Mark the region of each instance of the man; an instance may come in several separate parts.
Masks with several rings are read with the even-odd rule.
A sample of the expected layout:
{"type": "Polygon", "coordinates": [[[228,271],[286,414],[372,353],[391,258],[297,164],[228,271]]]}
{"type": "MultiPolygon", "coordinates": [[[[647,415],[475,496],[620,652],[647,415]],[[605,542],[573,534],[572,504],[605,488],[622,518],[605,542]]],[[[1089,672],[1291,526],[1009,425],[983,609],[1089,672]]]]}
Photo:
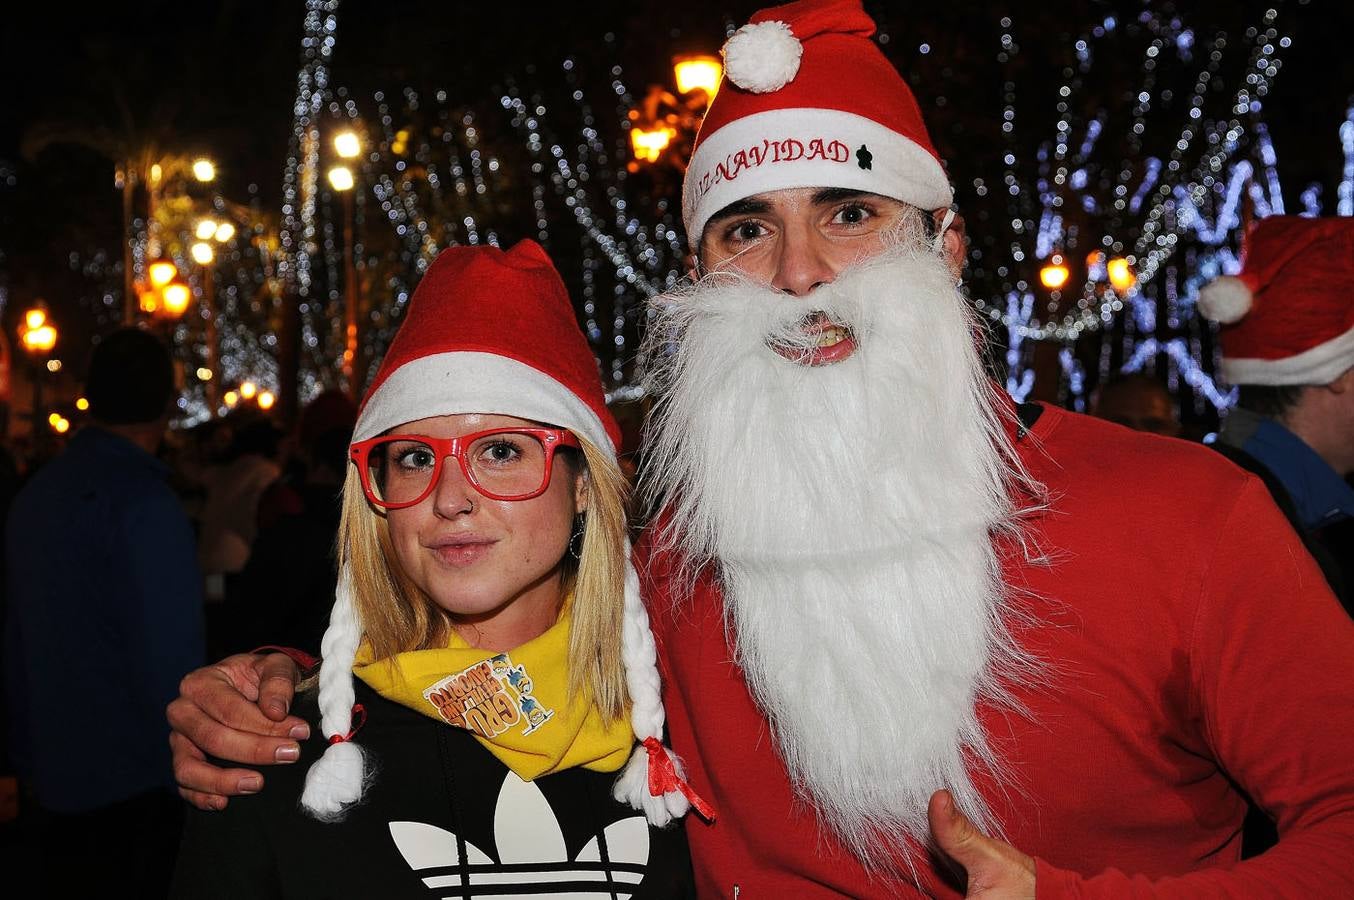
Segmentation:
{"type": "MultiPolygon", "coordinates": [[[[704,279],[663,299],[651,329],[655,406],[642,482],[664,512],[641,546],[673,747],[685,758],[692,787],[718,810],[714,822],[686,818],[702,896],[955,896],[965,878],[972,897],[1055,896],[1322,894],[1347,892],[1354,839],[1354,702],[1346,679],[1326,679],[1354,654],[1354,634],[1259,483],[1204,450],[1036,405],[1013,409],[981,372],[972,315],[955,285],[964,246],[946,210],[952,193],[909,90],[869,39],[874,25],[855,2],[804,2],[761,12],[726,45],[727,78],[708,113],[687,174],[684,214],[704,279]],[[1244,801],[1240,785],[1277,818],[1284,841],[1267,856],[1236,865],[1244,801]],[[1133,536],[1133,555],[1110,552],[1106,532],[1133,536]]],[[[170,712],[180,729],[227,758],[265,761],[287,741],[250,739],[234,728],[282,735],[292,720],[221,702],[241,687],[268,707],[290,696],[290,672],[235,662],[194,676],[170,712]]],[[[237,791],[246,771],[210,772],[178,734],[180,782],[212,795],[237,791]]]]}
{"type": "Polygon", "coordinates": [[[129,328],[105,337],[93,351],[86,387],[93,422],[19,492],[10,511],[6,535],[9,599],[5,655],[16,767],[35,798],[45,880],[41,896],[84,896],[118,886],[129,896],[164,896],[173,867],[182,807],[174,793],[162,708],[177,692],[180,678],[203,662],[203,598],[191,524],[167,482],[168,468],[154,457],[164,433],[175,392],[170,354],[153,335],[129,328]]]}
{"type": "Polygon", "coordinates": [[[1263,480],[1318,562],[1345,609],[1354,615],[1354,490],[1347,480],[1354,471],[1354,257],[1354,219],[1277,216],[1261,220],[1245,239],[1245,263],[1239,275],[1221,277],[1201,291],[1200,306],[1207,316],[1222,323],[1223,375],[1240,389],[1238,406],[1226,418],[1215,447],[1263,480]]]}

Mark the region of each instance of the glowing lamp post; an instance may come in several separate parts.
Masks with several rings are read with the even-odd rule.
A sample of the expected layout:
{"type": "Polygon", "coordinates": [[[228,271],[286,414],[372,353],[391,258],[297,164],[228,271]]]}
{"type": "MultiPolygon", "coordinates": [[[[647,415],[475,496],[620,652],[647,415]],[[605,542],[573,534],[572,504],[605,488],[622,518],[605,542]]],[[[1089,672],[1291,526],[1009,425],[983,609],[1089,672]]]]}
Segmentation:
{"type": "Polygon", "coordinates": [[[717,57],[704,55],[678,57],[674,63],[674,76],[679,93],[686,94],[698,89],[703,90],[708,98],[713,98],[718,89],[723,73],[722,63],[717,57]]]}
{"type": "Polygon", "coordinates": [[[48,318],[45,308],[40,304],[26,311],[20,333],[21,344],[33,362],[32,372],[33,394],[32,433],[35,439],[41,439],[44,432],[40,425],[44,417],[43,383],[47,369],[45,362],[57,343],[58,331],[48,318]]]}
{"type": "Polygon", "coordinates": [[[1040,282],[1044,287],[1055,291],[1060,289],[1066,284],[1070,277],[1070,271],[1060,255],[1055,254],[1048,263],[1040,269],[1040,282]]]}
{"type": "Polygon", "coordinates": [[[198,158],[193,161],[191,168],[194,177],[197,181],[205,183],[213,181],[216,175],[214,163],[210,160],[205,158],[198,158]]]}
{"type": "Polygon", "coordinates": [[[156,289],[160,289],[174,281],[178,274],[177,268],[172,261],[163,259],[152,262],[148,268],[148,275],[151,286],[156,289]]]}
{"type": "Polygon", "coordinates": [[[1111,284],[1118,293],[1122,294],[1132,289],[1136,283],[1136,276],[1128,259],[1121,257],[1112,258],[1107,264],[1106,271],[1111,284]]]}
{"type": "MultiPolygon", "coordinates": [[[[354,243],[354,193],[355,179],[352,169],[345,165],[337,165],[330,169],[328,175],[331,186],[342,195],[344,210],[344,244],[345,346],[342,362],[342,370],[351,395],[355,398],[360,397],[362,386],[357,363],[359,348],[359,302],[354,243]]],[[[355,158],[360,151],[360,142],[354,132],[348,131],[335,136],[336,153],[345,158],[355,158]]]]}
{"type": "Polygon", "coordinates": [[[165,286],[161,292],[165,312],[175,318],[182,316],[191,303],[192,295],[190,288],[183,282],[175,281],[165,286]]]}
{"type": "Polygon", "coordinates": [[[354,186],[354,177],[351,169],[345,165],[338,165],[331,168],[328,172],[328,179],[333,189],[340,192],[349,192],[354,186]]]}
{"type": "Polygon", "coordinates": [[[630,171],[639,171],[639,163],[656,164],[665,157],[680,169],[685,168],[686,158],[705,111],[720,85],[724,69],[719,58],[707,55],[689,55],[675,58],[673,68],[676,95],[658,85],[652,85],[642,104],[628,113],[631,122],[630,139],[634,161],[629,165],[630,171]]]}
{"type": "Polygon", "coordinates": [[[336,154],[343,159],[354,159],[361,154],[361,139],[355,131],[345,130],[335,135],[333,142],[336,154]]]}
{"type": "Polygon", "coordinates": [[[676,131],[670,127],[662,126],[649,130],[635,124],[631,129],[630,134],[633,153],[637,159],[652,163],[657,161],[676,135],[676,131]]]}

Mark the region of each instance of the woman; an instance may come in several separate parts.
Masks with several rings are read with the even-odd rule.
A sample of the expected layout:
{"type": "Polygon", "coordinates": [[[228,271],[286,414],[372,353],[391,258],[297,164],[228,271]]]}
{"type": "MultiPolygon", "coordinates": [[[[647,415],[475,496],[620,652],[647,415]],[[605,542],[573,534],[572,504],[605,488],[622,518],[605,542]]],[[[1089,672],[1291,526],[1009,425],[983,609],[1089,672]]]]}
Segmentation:
{"type": "Polygon", "coordinates": [[[297,709],[313,723],[309,772],[277,766],[261,795],[239,799],[220,813],[191,812],[175,885],[178,897],[434,896],[523,895],[667,897],[689,894],[689,867],[680,828],[660,828],[685,812],[690,794],[674,758],[659,742],[663,725],[653,644],[629,556],[615,423],[606,408],[597,369],[556,272],[539,246],[525,241],[506,253],[491,247],[444,250],[422,281],[358,416],[338,538],[340,575],[316,690],[306,692],[297,709]]]}

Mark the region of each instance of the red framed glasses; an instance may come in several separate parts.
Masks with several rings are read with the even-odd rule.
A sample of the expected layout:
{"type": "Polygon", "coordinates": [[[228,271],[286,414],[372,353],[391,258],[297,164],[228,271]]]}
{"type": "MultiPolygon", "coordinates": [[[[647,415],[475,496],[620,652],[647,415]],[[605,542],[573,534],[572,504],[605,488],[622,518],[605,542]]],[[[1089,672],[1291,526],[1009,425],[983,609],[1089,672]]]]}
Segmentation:
{"type": "Polygon", "coordinates": [[[432,493],[440,479],[445,458],[455,457],[467,481],[482,495],[491,499],[508,501],[525,500],[541,495],[549,487],[555,452],[561,447],[580,448],[577,437],[563,428],[496,428],[451,438],[407,434],[385,435],[351,444],[350,457],[357,466],[366,498],[375,505],[385,509],[400,509],[418,504],[432,493]]]}

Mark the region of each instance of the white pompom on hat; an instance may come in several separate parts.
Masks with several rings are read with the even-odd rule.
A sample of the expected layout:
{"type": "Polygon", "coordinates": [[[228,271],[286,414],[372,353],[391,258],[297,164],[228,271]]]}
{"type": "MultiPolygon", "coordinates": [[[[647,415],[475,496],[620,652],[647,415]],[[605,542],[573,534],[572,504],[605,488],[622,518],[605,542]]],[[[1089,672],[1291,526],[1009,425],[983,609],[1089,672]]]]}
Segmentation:
{"type": "Polygon", "coordinates": [[[737,87],[756,93],[765,93],[778,90],[790,82],[797,74],[804,48],[786,23],[779,21],[765,21],[746,25],[738,29],[726,42],[722,50],[727,78],[737,87]]]}
{"type": "Polygon", "coordinates": [[[876,27],[858,0],[800,0],[759,11],[725,43],[725,78],[702,122],[683,184],[683,218],[690,248],[696,250],[707,221],[725,206],[761,193],[788,188],[842,188],[880,194],[931,212],[952,205],[953,189],[927,132],[917,101],[902,77],[871,39],[876,27]]]}
{"type": "Polygon", "coordinates": [[[1237,322],[1250,311],[1254,300],[1254,292],[1244,279],[1236,276],[1225,275],[1219,277],[1204,287],[1199,293],[1198,306],[1205,317],[1221,324],[1231,324],[1237,322]]]}
{"type": "MultiPolygon", "coordinates": [[[[365,440],[405,423],[435,416],[479,413],[508,415],[566,428],[600,449],[617,452],[621,431],[607,408],[596,361],[579,327],[562,280],[543,249],[527,239],[507,251],[485,246],[448,248],[438,256],[421,281],[359,413],[353,441],[365,440]]],[[[622,650],[637,748],[617,782],[616,794],[660,826],[685,813],[691,792],[680,776],[681,762],[662,743],[665,720],[653,642],[632,559],[627,559],[622,650]]],[[[307,773],[301,804],[317,818],[333,821],[362,796],[365,775],[362,754],[355,741],[353,665],[363,632],[349,571],[342,572],[328,629],[323,637],[319,689],[321,728],[331,745],[307,773]]]]}
{"type": "Polygon", "coordinates": [[[1221,324],[1219,335],[1222,351],[1221,374],[1229,383],[1283,386],[1329,384],[1354,365],[1354,217],[1314,218],[1276,215],[1259,221],[1244,239],[1244,263],[1238,275],[1220,277],[1199,291],[1199,309],[1206,317],[1221,324]]]}

